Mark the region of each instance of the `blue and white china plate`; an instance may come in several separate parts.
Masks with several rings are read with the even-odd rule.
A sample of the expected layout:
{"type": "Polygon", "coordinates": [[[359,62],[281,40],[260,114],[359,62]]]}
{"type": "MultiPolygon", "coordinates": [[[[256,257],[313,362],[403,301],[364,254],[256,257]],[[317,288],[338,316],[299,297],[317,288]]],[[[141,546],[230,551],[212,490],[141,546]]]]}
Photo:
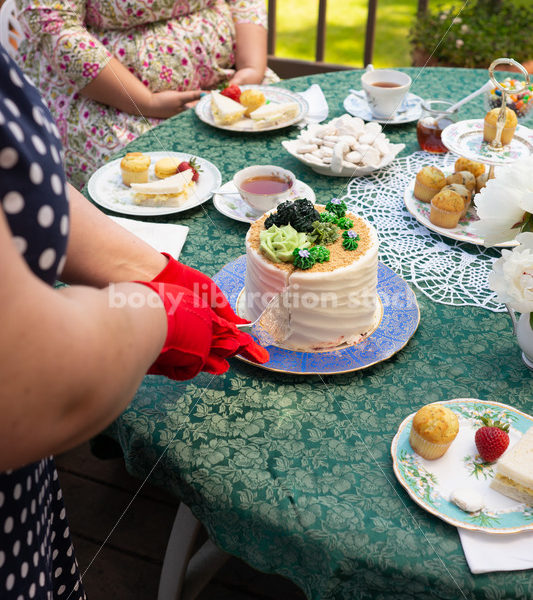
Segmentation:
{"type": "Polygon", "coordinates": [[[265,96],[267,103],[273,103],[282,104],[292,102],[296,102],[299,106],[299,110],[297,114],[294,118],[272,126],[259,129],[254,129],[254,124],[251,118],[246,117],[231,125],[220,125],[216,124],[211,111],[211,99],[210,94],[207,94],[200,99],[195,108],[195,112],[198,118],[205,123],[219,129],[241,132],[252,133],[257,133],[275,130],[287,127],[296,123],[304,118],[310,109],[306,99],[299,94],[286,89],[273,86],[253,85],[251,84],[239,86],[242,91],[251,88],[261,91],[265,96]]]}
{"type": "MultiPolygon", "coordinates": [[[[378,295],[383,309],[381,318],[375,330],[361,341],[353,345],[340,346],[335,349],[312,352],[304,352],[289,350],[269,345],[270,361],[259,366],[239,356],[244,361],[271,371],[308,375],[317,374],[324,375],[345,373],[360,370],[386,360],[403,348],[414,334],[419,324],[420,314],[415,294],[403,279],[383,263],[378,262],[378,295]]],[[[238,299],[244,287],[246,270],[246,256],[243,255],[223,267],[213,278],[225,294],[235,311],[238,299]]]]}
{"type": "Polygon", "coordinates": [[[391,125],[403,124],[416,121],[420,118],[422,111],[422,98],[412,93],[407,93],[397,112],[391,118],[378,118],[373,116],[367,101],[363,90],[353,90],[345,99],[343,103],[344,109],[353,116],[359,117],[366,121],[373,121],[384,124],[391,125]]]}
{"type": "MultiPolygon", "coordinates": [[[[219,193],[215,193],[213,197],[213,203],[216,209],[222,214],[234,220],[251,223],[258,219],[264,212],[257,212],[243,200],[233,182],[229,181],[220,188],[219,193]]],[[[291,192],[290,200],[294,200],[298,198],[305,198],[314,203],[316,202],[316,196],[312,188],[300,180],[297,180],[291,192]]]]}
{"type": "Polygon", "coordinates": [[[409,436],[414,413],[408,416],[401,424],[392,442],[391,451],[394,472],[398,480],[413,500],[428,512],[457,527],[495,534],[508,534],[533,529],[533,507],[520,503],[493,490],[488,486],[495,474],[494,463],[483,463],[478,455],[474,440],[475,432],[482,424],[478,418],[485,415],[510,424],[510,448],[533,424],[533,417],[505,404],[470,398],[460,398],[439,403],[448,407],[457,414],[459,421],[459,433],[443,457],[435,460],[425,460],[413,451],[409,443],[409,436]],[[477,513],[465,513],[449,500],[451,492],[458,487],[467,487],[476,490],[484,497],[485,507],[477,513]]]}
{"type": "Polygon", "coordinates": [[[88,184],[88,190],[91,197],[96,203],[105,208],[118,213],[139,216],[157,216],[181,212],[197,206],[207,201],[220,186],[222,180],[220,172],[214,164],[202,158],[188,153],[167,151],[143,152],[152,159],[149,169],[149,182],[158,180],[154,173],[154,165],[159,159],[168,157],[175,158],[178,162],[187,161],[192,157],[199,164],[201,171],[199,179],[186,202],[179,206],[163,206],[153,207],[136,205],[133,200],[133,191],[130,187],[123,184],[120,166],[121,158],[112,161],[99,168],[90,178],[88,184]]]}
{"type": "Polygon", "coordinates": [[[521,125],[517,125],[513,139],[500,151],[493,150],[488,143],[483,141],[484,119],[472,119],[457,122],[448,126],[442,131],[441,138],[444,145],[453,153],[472,160],[495,166],[511,163],[523,157],[529,156],[533,151],[533,130],[521,125]]]}

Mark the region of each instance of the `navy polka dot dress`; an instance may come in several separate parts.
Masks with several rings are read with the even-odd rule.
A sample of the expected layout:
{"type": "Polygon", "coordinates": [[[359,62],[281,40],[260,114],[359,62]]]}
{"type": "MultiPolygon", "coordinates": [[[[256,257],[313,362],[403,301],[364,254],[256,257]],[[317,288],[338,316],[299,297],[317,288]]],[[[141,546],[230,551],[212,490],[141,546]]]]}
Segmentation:
{"type": "MultiPolygon", "coordinates": [[[[64,265],[69,226],[68,205],[59,133],[38,92],[0,46],[0,205],[13,235],[13,242],[36,276],[52,286],[64,265]]],[[[52,458],[48,458],[16,470],[0,473],[0,596],[1,600],[54,599],[76,600],[85,598],[71,540],[56,469],[52,458]]]]}

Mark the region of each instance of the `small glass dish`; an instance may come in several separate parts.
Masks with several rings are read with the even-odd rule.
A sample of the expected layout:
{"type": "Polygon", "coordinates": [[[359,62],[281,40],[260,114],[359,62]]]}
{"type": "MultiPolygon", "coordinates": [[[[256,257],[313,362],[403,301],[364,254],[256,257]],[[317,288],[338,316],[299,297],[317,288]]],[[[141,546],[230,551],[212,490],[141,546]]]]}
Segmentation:
{"type": "Polygon", "coordinates": [[[456,110],[452,112],[449,110],[453,103],[447,100],[436,99],[432,100],[424,100],[422,103],[422,113],[420,118],[417,123],[417,138],[421,149],[431,153],[444,153],[448,151],[447,147],[443,143],[441,139],[442,131],[448,126],[455,122],[456,110]]]}
{"type": "MultiPolygon", "coordinates": [[[[533,84],[529,84],[526,89],[516,94],[511,93],[513,89],[524,87],[524,82],[508,76],[499,83],[510,92],[507,95],[507,107],[513,110],[516,114],[518,119],[525,119],[528,115],[533,107],[533,84]]],[[[485,104],[488,111],[501,106],[502,99],[502,91],[496,88],[485,94],[485,104]]]]}

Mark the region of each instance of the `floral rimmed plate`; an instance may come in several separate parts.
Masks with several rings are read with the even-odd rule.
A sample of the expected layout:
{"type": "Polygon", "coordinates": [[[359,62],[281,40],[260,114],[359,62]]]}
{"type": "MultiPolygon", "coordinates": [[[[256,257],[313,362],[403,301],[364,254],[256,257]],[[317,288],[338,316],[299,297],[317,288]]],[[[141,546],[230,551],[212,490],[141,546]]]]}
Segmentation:
{"type": "Polygon", "coordinates": [[[201,171],[199,179],[186,202],[179,206],[143,206],[135,204],[133,200],[133,191],[130,187],[123,184],[120,167],[121,158],[109,162],[96,171],[88,181],[88,190],[91,197],[97,204],[112,211],[119,213],[138,216],[157,216],[181,212],[197,206],[207,201],[220,186],[222,178],[219,170],[214,164],[202,158],[187,153],[167,151],[144,152],[144,154],[151,157],[151,164],[149,168],[149,181],[157,180],[154,174],[154,165],[159,159],[168,157],[175,158],[178,162],[187,161],[192,157],[200,165],[201,171]]]}
{"type": "Polygon", "coordinates": [[[300,94],[281,88],[273,86],[251,85],[241,85],[239,89],[244,90],[252,88],[261,91],[265,96],[267,102],[282,104],[292,102],[296,102],[299,106],[299,111],[295,117],[281,123],[267,127],[255,129],[252,119],[248,118],[244,118],[231,125],[220,125],[216,124],[211,111],[211,98],[210,94],[203,96],[197,104],[195,108],[195,112],[199,119],[207,124],[217,128],[231,131],[257,133],[268,131],[276,130],[287,127],[296,123],[305,117],[309,109],[308,103],[300,94]]]}
{"type": "Polygon", "coordinates": [[[451,124],[442,131],[441,140],[450,151],[460,156],[490,165],[501,165],[511,163],[523,157],[529,156],[533,151],[533,130],[518,124],[510,145],[506,145],[500,152],[494,151],[489,144],[483,141],[483,119],[471,119],[451,124]]]}
{"type": "Polygon", "coordinates": [[[533,426],[533,417],[505,404],[470,398],[461,398],[439,403],[448,407],[458,415],[460,427],[458,435],[444,456],[435,460],[425,460],[413,451],[409,443],[409,436],[414,413],[408,416],[401,424],[392,442],[391,451],[394,472],[398,480],[413,500],[428,512],[457,527],[497,534],[508,534],[533,529],[533,507],[518,502],[491,489],[489,485],[495,473],[494,463],[483,463],[478,455],[474,440],[475,432],[481,425],[478,417],[489,416],[510,424],[510,446],[517,442],[523,433],[533,426]],[[449,500],[450,493],[458,487],[467,487],[478,491],[484,497],[485,507],[478,513],[465,513],[449,500]]]}
{"type": "MultiPolygon", "coordinates": [[[[258,365],[240,357],[243,361],[271,371],[306,375],[319,374],[339,374],[364,369],[389,358],[404,347],[417,329],[420,318],[419,308],[414,293],[403,279],[383,263],[378,263],[378,295],[383,309],[381,319],[373,332],[359,343],[349,346],[340,346],[331,350],[312,352],[304,352],[289,350],[269,345],[270,360],[266,364],[258,365]]],[[[246,271],[246,256],[243,255],[223,267],[213,278],[225,294],[235,311],[239,297],[244,287],[246,271]]]]}
{"type": "MultiPolygon", "coordinates": [[[[459,241],[467,242],[477,245],[484,245],[483,239],[478,236],[472,229],[472,223],[478,220],[476,212],[475,206],[472,204],[465,217],[459,221],[458,226],[450,229],[436,226],[430,221],[429,216],[431,208],[430,203],[423,202],[414,197],[414,191],[415,181],[413,180],[406,188],[404,192],[404,199],[405,205],[410,214],[419,222],[430,230],[443,236],[459,241]]],[[[496,247],[507,247],[516,246],[517,242],[515,240],[496,244],[496,247]]]]}
{"type": "MultiPolygon", "coordinates": [[[[222,214],[234,220],[242,222],[251,223],[258,219],[264,212],[257,212],[243,200],[233,182],[229,181],[220,188],[219,193],[215,193],[213,197],[213,203],[216,209],[222,214]]],[[[312,188],[300,180],[297,179],[290,196],[288,200],[294,200],[298,198],[305,198],[314,203],[316,202],[316,196],[312,188]]]]}

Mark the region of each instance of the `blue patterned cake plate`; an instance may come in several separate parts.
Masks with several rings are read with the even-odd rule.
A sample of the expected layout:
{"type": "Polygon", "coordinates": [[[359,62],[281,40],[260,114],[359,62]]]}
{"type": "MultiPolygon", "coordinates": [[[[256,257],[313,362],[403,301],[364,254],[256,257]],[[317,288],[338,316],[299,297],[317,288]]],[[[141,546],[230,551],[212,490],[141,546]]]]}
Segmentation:
{"type": "Polygon", "coordinates": [[[510,446],[517,442],[523,433],[533,426],[533,417],[505,404],[469,398],[460,398],[439,403],[448,407],[456,413],[459,419],[459,433],[443,457],[435,460],[425,460],[413,451],[408,441],[414,413],[408,416],[401,424],[392,442],[391,449],[394,473],[411,498],[428,512],[457,527],[495,534],[509,534],[533,529],[533,508],[503,495],[490,488],[490,482],[495,474],[495,463],[484,463],[480,458],[475,445],[475,431],[481,426],[480,417],[487,416],[510,424],[510,446]],[[465,513],[449,500],[451,492],[458,487],[466,487],[477,491],[484,497],[485,507],[477,513],[465,513]]]}
{"type": "MultiPolygon", "coordinates": [[[[318,374],[324,375],[346,373],[366,368],[388,359],[404,347],[415,332],[419,324],[420,314],[415,294],[403,279],[380,261],[378,265],[378,279],[377,292],[383,308],[381,320],[374,331],[361,341],[353,345],[340,346],[330,350],[303,352],[285,349],[274,346],[269,346],[270,359],[268,363],[258,365],[240,357],[240,359],[265,369],[278,372],[307,375],[318,374]]],[[[244,287],[246,270],[246,256],[243,255],[223,267],[213,278],[225,294],[235,311],[238,299],[244,287]]]]}

